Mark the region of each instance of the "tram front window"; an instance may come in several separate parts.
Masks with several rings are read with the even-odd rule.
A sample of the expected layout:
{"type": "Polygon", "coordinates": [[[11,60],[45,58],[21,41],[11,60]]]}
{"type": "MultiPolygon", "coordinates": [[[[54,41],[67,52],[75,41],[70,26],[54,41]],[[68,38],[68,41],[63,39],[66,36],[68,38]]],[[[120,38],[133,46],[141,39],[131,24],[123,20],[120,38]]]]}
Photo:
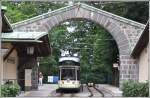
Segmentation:
{"type": "Polygon", "coordinates": [[[62,69],[61,72],[61,79],[64,80],[76,80],[75,71],[75,69],[62,69]]]}

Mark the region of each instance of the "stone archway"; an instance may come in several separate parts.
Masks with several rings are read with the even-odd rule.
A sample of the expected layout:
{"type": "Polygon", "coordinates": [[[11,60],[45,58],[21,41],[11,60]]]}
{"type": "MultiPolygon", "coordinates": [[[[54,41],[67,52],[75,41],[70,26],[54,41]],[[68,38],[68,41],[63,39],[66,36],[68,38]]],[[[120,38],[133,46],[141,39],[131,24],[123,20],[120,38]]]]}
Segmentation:
{"type": "Polygon", "coordinates": [[[85,4],[75,4],[70,6],[69,6],[40,15],[27,20],[16,23],[12,25],[15,32],[16,31],[24,31],[28,32],[35,31],[43,31],[47,32],[57,25],[61,22],[65,21],[69,19],[76,19],[80,18],[89,20],[95,22],[105,28],[113,37],[115,39],[118,46],[120,61],[120,79],[119,81],[121,85],[122,83],[122,81],[125,80],[132,80],[137,81],[138,79],[138,67],[136,63],[136,60],[131,57],[130,54],[136,43],[139,37],[145,26],[145,25],[142,24],[116,15],[110,13],[93,7],[85,4]]]}

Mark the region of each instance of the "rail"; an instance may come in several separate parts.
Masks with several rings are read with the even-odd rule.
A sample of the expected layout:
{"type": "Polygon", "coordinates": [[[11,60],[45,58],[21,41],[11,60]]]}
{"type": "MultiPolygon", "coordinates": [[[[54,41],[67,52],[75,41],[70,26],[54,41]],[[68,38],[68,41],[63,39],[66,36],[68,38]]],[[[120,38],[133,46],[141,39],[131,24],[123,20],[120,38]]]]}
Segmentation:
{"type": "Polygon", "coordinates": [[[100,90],[94,86],[93,88],[97,90],[98,92],[102,94],[102,97],[104,97],[104,93],[100,90]]]}
{"type": "Polygon", "coordinates": [[[89,85],[86,85],[88,90],[90,93],[89,97],[92,97],[93,95],[93,94],[89,87],[87,86],[89,85]]]}
{"type": "MultiPolygon", "coordinates": [[[[93,92],[87,84],[87,88],[90,93],[89,97],[93,97],[94,96],[93,92]]],[[[102,95],[102,97],[104,97],[104,93],[100,90],[94,86],[92,86],[94,89],[102,95]]]]}

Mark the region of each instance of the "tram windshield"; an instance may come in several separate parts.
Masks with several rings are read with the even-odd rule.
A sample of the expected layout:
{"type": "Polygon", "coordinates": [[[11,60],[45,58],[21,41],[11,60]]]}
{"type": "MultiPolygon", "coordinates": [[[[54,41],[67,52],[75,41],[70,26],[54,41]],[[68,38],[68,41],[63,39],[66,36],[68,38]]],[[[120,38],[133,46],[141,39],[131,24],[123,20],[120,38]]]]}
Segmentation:
{"type": "Polygon", "coordinates": [[[64,80],[76,80],[76,78],[75,69],[73,68],[71,69],[61,69],[61,79],[64,80]]]}

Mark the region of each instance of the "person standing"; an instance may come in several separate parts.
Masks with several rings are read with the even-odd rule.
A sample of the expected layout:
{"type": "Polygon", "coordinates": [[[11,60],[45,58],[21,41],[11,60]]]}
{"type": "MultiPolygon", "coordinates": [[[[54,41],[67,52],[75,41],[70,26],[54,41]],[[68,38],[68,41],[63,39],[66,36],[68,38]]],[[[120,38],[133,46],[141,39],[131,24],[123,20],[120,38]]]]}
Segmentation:
{"type": "Polygon", "coordinates": [[[39,72],[39,85],[41,85],[42,87],[43,83],[43,76],[42,72],[39,72]]]}

